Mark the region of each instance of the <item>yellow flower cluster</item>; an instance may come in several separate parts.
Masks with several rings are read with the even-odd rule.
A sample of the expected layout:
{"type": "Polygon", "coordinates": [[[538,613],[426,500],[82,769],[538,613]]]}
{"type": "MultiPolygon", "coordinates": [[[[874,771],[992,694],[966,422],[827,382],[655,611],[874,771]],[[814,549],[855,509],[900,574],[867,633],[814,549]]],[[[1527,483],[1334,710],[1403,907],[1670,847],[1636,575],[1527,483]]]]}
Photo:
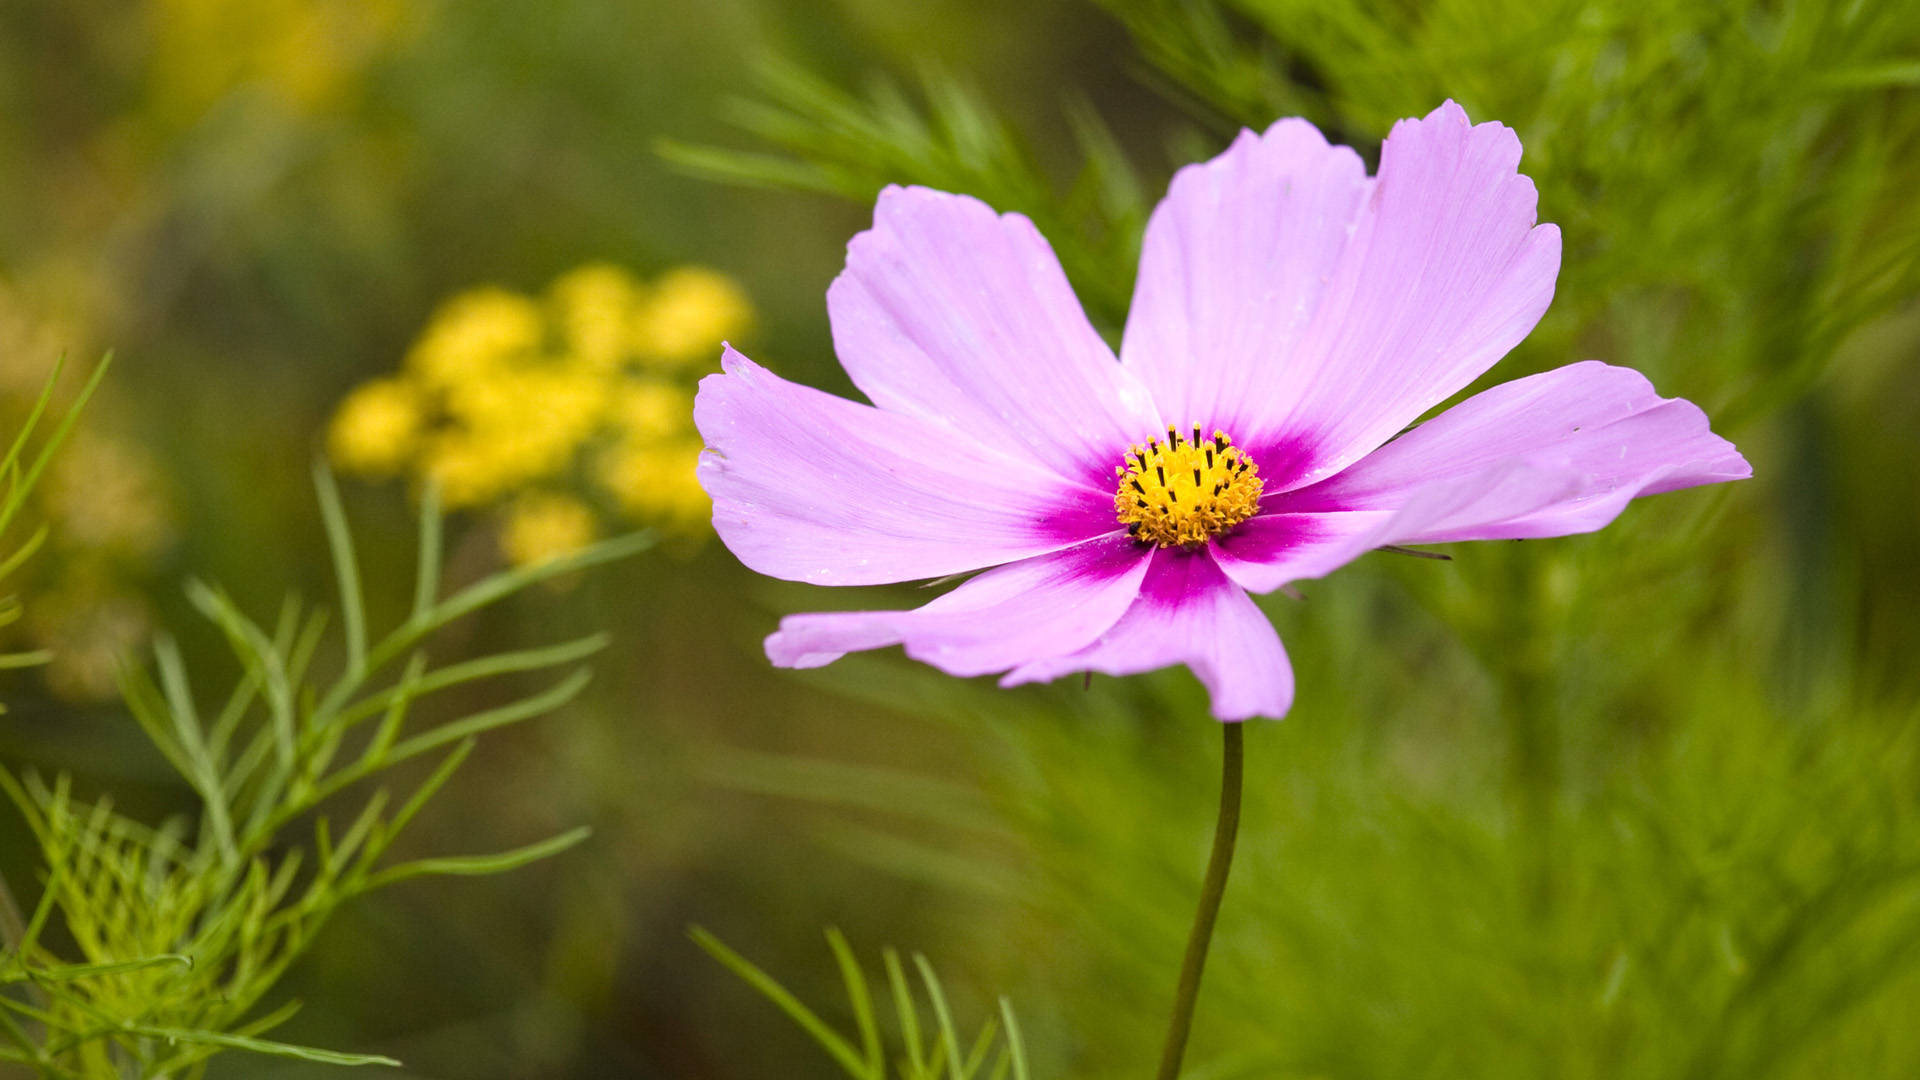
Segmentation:
{"type": "Polygon", "coordinates": [[[582,547],[601,531],[600,504],[608,514],[686,535],[703,535],[710,509],[694,475],[701,444],[692,426],[692,383],[717,360],[721,340],[740,334],[752,318],[752,308],[736,282],[714,271],[687,266],[645,283],[617,266],[594,262],[559,277],[540,298],[488,286],[459,295],[439,309],[407,354],[399,372],[362,384],[341,403],[329,429],[329,455],[341,469],[364,475],[434,481],[447,507],[496,507],[502,512],[501,547],[516,564],[535,562],[582,547]]]}

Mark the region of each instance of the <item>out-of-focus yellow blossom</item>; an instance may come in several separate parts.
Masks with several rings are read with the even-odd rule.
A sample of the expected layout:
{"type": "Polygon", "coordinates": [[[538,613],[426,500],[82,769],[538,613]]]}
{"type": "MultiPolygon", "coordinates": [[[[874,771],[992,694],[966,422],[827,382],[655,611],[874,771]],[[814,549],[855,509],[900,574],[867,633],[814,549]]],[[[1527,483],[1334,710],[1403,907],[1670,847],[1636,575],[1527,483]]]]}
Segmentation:
{"type": "Polygon", "coordinates": [[[393,475],[402,471],[416,450],[424,417],[421,395],[412,383],[395,377],[367,382],[352,392],[342,403],[331,424],[328,435],[329,455],[344,469],[372,475],[393,475]]]}
{"type": "MultiPolygon", "coordinates": [[[[142,591],[150,586],[157,559],[176,537],[177,526],[166,471],[142,441],[128,432],[119,384],[111,378],[101,386],[18,516],[0,554],[13,556],[40,522],[47,526],[46,548],[9,573],[4,591],[24,597],[24,603],[0,604],[12,617],[0,618],[0,652],[50,651],[53,659],[38,671],[48,690],[62,699],[89,703],[116,697],[118,664],[141,645],[151,627],[142,591]]],[[[47,436],[55,419],[71,408],[93,365],[83,282],[42,265],[35,274],[0,283],[0,413],[19,423],[45,391],[52,390],[27,457],[47,436]],[[49,388],[52,363],[64,352],[71,358],[63,375],[49,388]]]]}
{"type": "Polygon", "coordinates": [[[501,455],[489,444],[466,432],[448,432],[433,438],[424,450],[418,466],[418,476],[437,485],[442,503],[449,508],[474,507],[494,501],[510,489],[506,470],[500,464],[501,455]]]}
{"type": "Polygon", "coordinates": [[[31,403],[44,388],[49,360],[65,352],[78,353],[74,346],[86,338],[79,328],[53,316],[23,291],[0,278],[0,399],[31,403]]]}
{"type": "Polygon", "coordinates": [[[448,414],[460,428],[480,440],[493,444],[509,485],[551,475],[566,467],[576,448],[596,430],[610,397],[606,379],[575,364],[547,364],[539,366],[523,365],[463,382],[444,391],[448,414]]]}
{"type": "Polygon", "coordinates": [[[592,263],[567,273],[551,286],[548,296],[568,350],[587,365],[600,369],[615,368],[627,360],[632,347],[630,324],[643,290],[641,283],[622,268],[606,263],[592,263]]]}
{"type": "Polygon", "coordinates": [[[402,36],[410,6],[402,0],[148,0],[149,40],[152,46],[152,105],[174,122],[189,122],[231,92],[265,90],[286,107],[312,113],[338,101],[380,51],[402,36]]]}
{"type": "Polygon", "coordinates": [[[668,443],[625,443],[610,448],[602,457],[597,471],[600,481],[626,511],[638,519],[651,521],[676,532],[700,527],[710,518],[710,503],[697,481],[696,468],[702,445],[695,439],[683,439],[668,443]]]}
{"type": "Polygon", "coordinates": [[[144,640],[150,628],[148,609],[138,592],[143,572],[175,535],[171,507],[161,468],[137,442],[117,438],[90,427],[81,427],[56,457],[46,481],[34,494],[40,505],[33,514],[47,521],[57,556],[35,559],[24,570],[34,577],[26,610],[25,643],[53,653],[43,675],[49,691],[68,701],[93,702],[115,697],[119,666],[144,640]]]}
{"type": "Polygon", "coordinates": [[[138,445],[84,428],[76,432],[54,461],[43,496],[60,545],[103,555],[123,555],[138,561],[151,557],[173,538],[173,523],[161,473],[156,463],[138,445]]]}
{"type": "Polygon", "coordinates": [[[28,628],[33,641],[53,655],[44,672],[49,690],[67,701],[96,702],[116,697],[121,667],[144,643],[151,626],[151,615],[144,600],[128,591],[106,568],[82,562],[35,594],[27,606],[28,628]]]}
{"type": "Polygon", "coordinates": [[[570,494],[534,493],[518,497],[510,506],[500,531],[500,543],[504,553],[515,565],[530,565],[543,562],[577,551],[593,541],[599,533],[593,510],[570,494]]]}
{"type": "Polygon", "coordinates": [[[609,411],[609,417],[624,441],[641,443],[681,438],[689,431],[693,399],[692,392],[683,386],[653,379],[634,379],[620,387],[609,411]]]}
{"type": "Polygon", "coordinates": [[[752,322],[752,307],[744,292],[731,278],[711,270],[689,266],[672,271],[660,278],[641,307],[633,324],[638,351],[642,357],[657,364],[680,365],[712,355],[721,341],[742,334],[752,322]]]}
{"type": "Polygon", "coordinates": [[[683,267],[649,284],[611,263],[589,263],[558,278],[539,299],[490,286],[461,294],[435,311],[396,375],[367,383],[344,400],[333,424],[329,453],[343,469],[376,476],[399,473],[436,483],[445,506],[500,508],[502,547],[517,563],[576,546],[629,520],[686,536],[705,536],[711,509],[693,471],[701,446],[692,424],[693,383],[717,361],[721,339],[739,334],[751,320],[750,304],[735,282],[711,270],[683,267]],[[604,506],[615,521],[601,522],[593,507],[604,506]]]}
{"type": "Polygon", "coordinates": [[[462,294],[438,309],[406,358],[406,370],[432,386],[445,388],[470,384],[542,351],[546,335],[545,319],[539,304],[531,298],[490,286],[462,294]]]}

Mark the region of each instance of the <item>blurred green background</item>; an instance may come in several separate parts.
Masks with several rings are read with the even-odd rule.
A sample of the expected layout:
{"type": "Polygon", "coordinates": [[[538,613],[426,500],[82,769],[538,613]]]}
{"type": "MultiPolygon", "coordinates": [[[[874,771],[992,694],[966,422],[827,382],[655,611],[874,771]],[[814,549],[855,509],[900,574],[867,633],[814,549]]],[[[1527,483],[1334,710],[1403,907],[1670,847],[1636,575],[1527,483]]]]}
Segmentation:
{"type": "MultiPolygon", "coordinates": [[[[1920,4],[1587,0],[954,2],[263,0],[82,0],[0,6],[0,397],[17,418],[57,356],[117,351],[116,367],[40,501],[55,537],[22,582],[28,642],[60,652],[46,673],[8,672],[0,761],[58,772],[150,819],[191,809],[191,796],[111,699],[115,656],[139,656],[152,626],[179,627],[193,667],[223,670],[218,636],[194,626],[179,582],[208,577],[264,616],[288,589],[328,597],[330,567],[308,472],[343,398],[396,372],[446,302],[489,286],[532,297],[577,268],[611,263],[641,282],[700,266],[736,281],[754,311],[735,343],[786,376],[841,392],[822,295],[884,181],[973,192],[1041,223],[1103,331],[1123,321],[1141,225],[1174,167],[1218,152],[1237,127],[1303,114],[1373,159],[1388,125],[1449,98],[1515,127],[1567,254],[1553,311],[1486,383],[1588,357],[1633,366],[1704,408],[1755,464],[1753,481],[1649,500],[1594,537],[1454,548],[1451,564],[1374,555],[1269,607],[1295,660],[1301,695],[1289,719],[1249,730],[1248,811],[1189,1058],[1196,1077],[1920,1076],[1920,355],[1920,4]]],[[[500,849],[585,822],[590,844],[506,878],[413,882],[349,907],[283,988],[307,1004],[282,1037],[404,1058],[410,1075],[449,1077],[830,1077],[834,1067],[771,1007],[687,941],[700,923],[844,1023],[825,927],[839,926],[874,967],[884,944],[927,953],[969,1024],[1010,996],[1039,1076],[1141,1076],[1154,1056],[1214,812],[1218,734],[1186,672],[1003,692],[879,654],[799,675],[769,669],[758,641],[786,611],[920,602],[913,588],[844,595],[756,578],[697,527],[675,526],[663,547],[468,622],[436,648],[453,657],[610,630],[587,696],[561,713],[493,737],[407,841],[410,852],[500,849]]],[[[404,615],[414,554],[409,482],[374,477],[346,483],[376,622],[404,615]]],[[[503,561],[506,495],[454,517],[448,577],[469,581],[503,561]]],[[[31,882],[34,853],[13,816],[0,814],[0,872],[31,882]]],[[[579,482],[601,532],[655,520],[579,482]]],[[[326,1071],[229,1055],[214,1076],[304,1076],[326,1071]]],[[[718,348],[672,374],[688,387],[718,348]]]]}

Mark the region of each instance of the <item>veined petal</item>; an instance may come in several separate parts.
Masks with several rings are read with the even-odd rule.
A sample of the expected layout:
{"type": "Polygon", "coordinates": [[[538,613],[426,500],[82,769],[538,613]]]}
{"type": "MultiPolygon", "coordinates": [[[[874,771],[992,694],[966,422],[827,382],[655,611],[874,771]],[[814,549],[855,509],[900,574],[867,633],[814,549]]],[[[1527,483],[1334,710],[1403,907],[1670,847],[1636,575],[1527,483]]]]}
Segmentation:
{"type": "MultiPolygon", "coordinates": [[[[1302,486],[1340,471],[1485,371],[1532,330],[1551,300],[1560,257],[1560,236],[1554,225],[1535,226],[1537,197],[1532,181],[1516,172],[1522,148],[1512,130],[1493,122],[1472,126],[1463,110],[1449,101],[1424,119],[1398,122],[1383,146],[1380,172],[1313,307],[1311,320],[1283,354],[1230,355],[1218,362],[1252,366],[1234,436],[1271,475],[1268,492],[1302,486]]],[[[1315,233],[1303,242],[1323,252],[1327,240],[1315,233]]],[[[1286,307],[1296,298],[1276,294],[1267,302],[1286,307]]]]}
{"type": "Polygon", "coordinates": [[[1113,625],[1137,595],[1151,559],[1147,550],[1120,533],[1059,551],[991,569],[915,610],[802,614],[786,617],[766,642],[767,655],[777,666],[819,667],[851,652],[903,644],[909,656],[961,677],[1008,670],[1037,656],[1078,648],[1113,625]]]}
{"type": "Polygon", "coordinates": [[[1282,717],[1293,698],[1293,676],[1284,649],[1269,620],[1242,589],[1227,578],[1205,550],[1156,549],[1138,596],[1117,623],[1084,648],[1023,664],[1001,679],[1004,686],[1054,679],[1073,672],[1098,671],[1113,675],[1133,674],[1176,664],[1187,665],[1209,690],[1213,716],[1232,722],[1256,716],[1282,717]]]}
{"type": "Polygon", "coordinates": [[[1334,272],[1373,185],[1359,156],[1348,147],[1331,146],[1309,121],[1284,118],[1259,137],[1244,129],[1228,150],[1211,161],[1180,168],[1147,225],[1135,291],[1121,351],[1123,364],[1148,384],[1167,422],[1183,426],[1195,423],[1239,433],[1248,431],[1247,416],[1268,413],[1334,272]]]}
{"type": "Polygon", "coordinates": [[[872,584],[944,576],[1056,550],[1114,530],[1110,492],[1073,484],[1023,455],[1001,455],[933,423],[862,405],[780,379],[729,347],[723,353],[723,373],[701,381],[693,418],[708,448],[699,461],[699,480],[714,502],[713,525],[725,543],[749,568],[772,576],[826,585],[872,584]]]}
{"type": "Polygon", "coordinates": [[[994,447],[1017,448],[1071,479],[1104,486],[1125,446],[1162,428],[1149,394],[1118,362],[1088,321],[1048,244],[1026,217],[1016,214],[999,215],[979,200],[920,188],[888,187],[879,197],[873,228],[851,241],[845,269],[828,290],[828,303],[836,352],[854,383],[880,408],[943,425],[994,447]]]}
{"type": "Polygon", "coordinates": [[[1684,399],[1665,399],[1635,370],[1585,361],[1497,386],[1473,397],[1398,438],[1340,474],[1310,488],[1286,494],[1280,504],[1291,510],[1399,509],[1412,503],[1421,492],[1480,478],[1488,493],[1438,514],[1402,517],[1388,543],[1559,536],[1596,530],[1611,521],[1633,497],[1751,476],[1751,468],[1733,445],[1713,433],[1702,410],[1684,399]],[[1514,463],[1526,465],[1535,479],[1491,481],[1489,472],[1514,463]]]}

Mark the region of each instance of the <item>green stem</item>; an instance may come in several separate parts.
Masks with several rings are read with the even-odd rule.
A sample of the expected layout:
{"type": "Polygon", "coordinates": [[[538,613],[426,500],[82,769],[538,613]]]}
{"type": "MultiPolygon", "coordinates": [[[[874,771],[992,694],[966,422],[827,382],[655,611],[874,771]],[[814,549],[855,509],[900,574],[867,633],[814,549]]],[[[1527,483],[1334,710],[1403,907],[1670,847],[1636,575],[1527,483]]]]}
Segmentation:
{"type": "Polygon", "coordinates": [[[1235,847],[1240,812],[1243,766],[1243,726],[1239,723],[1222,723],[1224,746],[1221,797],[1211,853],[1182,967],[1173,1009],[1157,1075],[1158,1080],[1177,1080],[1212,934],[1226,884],[1235,847]]]}

